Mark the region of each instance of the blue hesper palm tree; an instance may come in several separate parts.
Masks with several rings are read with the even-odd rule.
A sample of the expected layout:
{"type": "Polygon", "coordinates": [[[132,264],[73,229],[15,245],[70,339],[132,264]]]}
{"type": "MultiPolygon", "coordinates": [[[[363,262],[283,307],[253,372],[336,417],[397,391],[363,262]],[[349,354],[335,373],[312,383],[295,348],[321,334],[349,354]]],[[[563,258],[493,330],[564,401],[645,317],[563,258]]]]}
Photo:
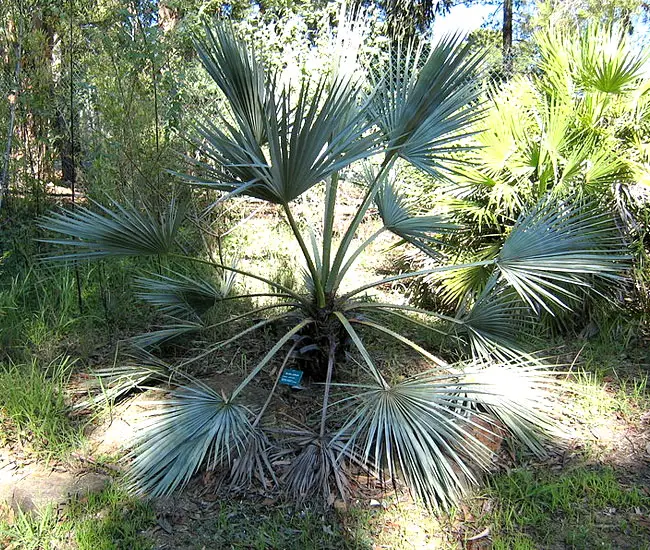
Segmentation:
{"type": "Polygon", "coordinates": [[[540,307],[557,306],[598,279],[617,280],[626,260],[614,224],[604,216],[565,202],[544,201],[518,221],[497,257],[483,262],[493,273],[485,291],[465,304],[454,318],[404,305],[380,302],[371,292],[382,284],[469,266],[453,265],[376,280],[344,293],[341,288],[353,264],[379,234],[388,231],[427,254],[436,254],[441,234],[462,230],[438,215],[413,212],[391,177],[397,164],[407,162],[436,177],[445,177],[481,111],[478,80],[484,57],[453,36],[439,41],[424,59],[418,46],[394,51],[380,68],[369,72],[366,88],[360,79],[325,78],[316,82],[305,79],[295,91],[282,86],[264,68],[252,49],[225,25],[207,28],[196,44],[201,61],[225,97],[230,112],[217,122],[205,120],[197,125],[194,141],[198,153],[184,179],[191,186],[219,190],[222,201],[253,197],[279,205],[304,258],[306,289],[299,292],[268,278],[204,258],[189,258],[178,252],[176,237],[183,210],[173,201],[164,215],[156,216],[123,206],[95,211],[83,208],[48,216],[42,226],[74,239],[53,239],[49,242],[75,246],[77,251],[57,258],[89,259],[120,255],[167,255],[169,259],[211,265],[217,275],[210,281],[173,272],[138,278],[140,296],[170,316],[170,326],[137,339],[144,348],[183,334],[210,330],[205,313],[221,301],[245,298],[234,294],[228,273],[253,278],[267,285],[269,290],[249,297],[258,307],[217,324],[254,319],[244,331],[208,346],[199,357],[217,353],[240,338],[270,324],[283,328],[279,339],[232,392],[217,392],[186,374],[192,359],[174,367],[153,361],[136,376],[133,372],[114,372],[132,384],[163,374],[191,384],[177,388],[164,411],[152,418],[132,448],[131,479],[139,491],[160,496],[183,486],[200,467],[229,469],[232,486],[241,487],[256,478],[279,483],[300,499],[321,491],[329,496],[333,487],[345,496],[349,464],[403,479],[428,506],[450,505],[477,479],[476,471],[489,466],[492,452],[482,437],[503,425],[536,452],[542,452],[539,438],[553,429],[544,401],[546,387],[552,380],[544,367],[515,347],[516,333],[540,307]],[[268,426],[265,417],[277,380],[264,406],[246,403],[244,389],[279,356],[284,356],[280,371],[292,360],[298,347],[317,348],[311,373],[322,381],[322,398],[314,400],[313,422],[306,426],[268,426]],[[456,338],[471,350],[471,360],[450,365],[391,327],[390,318],[426,326],[433,320],[450,323],[456,338]],[[362,338],[371,331],[412,348],[430,362],[430,370],[391,384],[362,338]],[[340,173],[359,161],[365,165],[366,190],[346,230],[338,236],[334,231],[340,173]],[[323,185],[325,198],[321,238],[307,234],[291,203],[312,187],[323,185]],[[361,366],[362,378],[348,383],[334,378],[345,347],[361,366]],[[355,238],[363,218],[377,216],[382,227],[360,246],[355,238]]]}

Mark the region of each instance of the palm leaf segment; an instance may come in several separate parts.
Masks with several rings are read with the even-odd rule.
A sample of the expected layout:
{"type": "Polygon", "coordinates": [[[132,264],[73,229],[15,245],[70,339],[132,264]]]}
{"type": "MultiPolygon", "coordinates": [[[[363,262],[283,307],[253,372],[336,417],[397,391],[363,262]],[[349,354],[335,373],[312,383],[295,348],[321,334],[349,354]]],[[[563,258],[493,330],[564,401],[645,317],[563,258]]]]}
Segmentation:
{"type": "Polygon", "coordinates": [[[406,241],[416,246],[426,253],[435,256],[439,255],[429,246],[434,243],[443,244],[435,235],[448,234],[457,230],[458,226],[447,221],[442,215],[414,215],[406,202],[404,195],[400,193],[393,182],[386,176],[380,184],[375,200],[380,215],[386,229],[394,233],[406,241]]]}
{"type": "Polygon", "coordinates": [[[249,412],[246,408],[219,394],[202,383],[194,387],[186,387],[174,393],[173,398],[165,403],[166,409],[151,418],[149,422],[137,436],[131,455],[134,459],[129,474],[133,488],[139,493],[155,496],[167,495],[186,484],[201,465],[205,462],[208,469],[213,469],[218,465],[232,461],[245,447],[252,433],[249,412]]]}
{"type": "Polygon", "coordinates": [[[210,281],[191,277],[173,272],[172,276],[160,275],[153,275],[149,277],[140,277],[134,282],[140,291],[137,296],[152,305],[157,307],[163,312],[172,316],[193,317],[202,314],[228,295],[231,290],[227,284],[222,284],[219,288],[210,281]]]}
{"type": "MultiPolygon", "coordinates": [[[[579,36],[555,30],[549,34],[539,34],[537,39],[541,47],[542,66],[552,77],[552,82],[570,84],[565,75],[575,75],[575,84],[585,89],[610,94],[622,94],[634,87],[643,76],[643,67],[647,59],[647,53],[632,50],[627,42],[625,34],[614,28],[591,24],[579,36]]],[[[577,91],[569,89],[569,92],[577,91]]]]}
{"type": "Polygon", "coordinates": [[[275,116],[270,95],[273,91],[268,88],[263,69],[253,52],[241,41],[236,38],[231,27],[227,27],[223,24],[213,27],[206,24],[204,28],[205,38],[196,36],[195,47],[204,67],[221,90],[226,98],[239,128],[250,133],[251,137],[260,145],[266,141],[266,121],[275,116]]]}
{"type": "Polygon", "coordinates": [[[42,228],[71,237],[77,240],[43,239],[44,242],[75,247],[81,251],[49,258],[58,260],[74,258],[81,259],[96,258],[113,255],[132,256],[161,255],[172,252],[175,247],[177,233],[183,218],[183,214],[176,201],[172,200],[166,212],[158,216],[150,211],[142,212],[129,205],[125,207],[113,202],[114,211],[97,204],[98,213],[83,207],[78,207],[74,210],[51,214],[43,218],[40,224],[42,228]]]}
{"type": "Polygon", "coordinates": [[[543,308],[552,313],[550,305],[568,308],[565,298],[577,299],[577,289],[591,286],[589,278],[594,277],[610,280],[619,280],[630,256],[620,253],[621,237],[615,225],[609,216],[600,213],[589,205],[579,208],[571,208],[562,202],[543,200],[534,210],[520,219],[506,240],[496,260],[496,264],[503,277],[533,309],[543,308]]]}
{"type": "Polygon", "coordinates": [[[457,501],[469,485],[477,481],[473,472],[475,465],[486,469],[492,452],[473,435],[471,428],[472,422],[462,389],[469,393],[476,391],[470,383],[464,387],[459,377],[426,373],[391,386],[385,382],[372,386],[350,398],[351,414],[341,433],[349,435],[350,444],[356,447],[364,462],[370,462],[378,470],[386,469],[390,476],[401,475],[415,494],[431,507],[447,507],[457,501]]]}
{"type": "MultiPolygon", "coordinates": [[[[221,41],[228,50],[203,49],[202,58],[207,69],[229,98],[237,123],[233,125],[223,121],[226,131],[207,121],[197,124],[196,146],[208,161],[187,160],[196,167],[200,175],[187,177],[188,181],[236,194],[243,194],[280,204],[287,204],[313,186],[357,160],[369,157],[376,152],[379,139],[378,134],[369,132],[371,125],[367,119],[364,108],[359,108],[360,85],[341,78],[329,86],[325,78],[315,83],[306,80],[302,81],[295,106],[290,105],[291,89],[276,90],[276,81],[267,79],[261,66],[251,61],[253,55],[244,43],[229,36],[221,41]],[[234,59],[249,60],[232,67],[231,54],[234,59]],[[248,83],[236,88],[228,79],[248,83]],[[265,93],[261,99],[261,81],[266,81],[265,93]],[[266,149],[261,146],[262,136],[266,139],[266,149]],[[245,73],[245,77],[232,74],[237,71],[245,73]]],[[[221,27],[217,36],[226,36],[228,31],[221,27]]]]}
{"type": "Polygon", "coordinates": [[[480,388],[479,402],[481,407],[508,428],[511,433],[529,449],[540,457],[547,454],[541,442],[546,437],[563,435],[557,428],[552,416],[552,410],[549,398],[558,383],[555,373],[540,365],[539,361],[518,358],[498,362],[478,360],[463,367],[463,382],[474,388],[480,388]]]}
{"type": "MultiPolygon", "coordinates": [[[[494,359],[505,360],[522,356],[522,335],[532,339],[533,319],[528,308],[510,288],[501,285],[499,289],[487,287],[476,299],[473,305],[466,313],[459,316],[457,328],[467,334],[473,358],[488,361],[494,359]]],[[[493,277],[490,282],[494,281],[493,277]]]]}
{"type": "Polygon", "coordinates": [[[373,85],[376,91],[372,99],[372,113],[386,139],[389,150],[432,175],[439,176],[449,171],[449,162],[453,162],[451,152],[458,150],[458,142],[472,133],[466,130],[480,115],[480,110],[469,106],[477,100],[480,91],[471,77],[482,67],[485,57],[485,52],[473,53],[468,44],[463,45],[460,36],[451,36],[443,39],[435,45],[423,65],[420,60],[420,50],[412,46],[403,51],[398,49],[385,67],[373,75],[373,85]]]}

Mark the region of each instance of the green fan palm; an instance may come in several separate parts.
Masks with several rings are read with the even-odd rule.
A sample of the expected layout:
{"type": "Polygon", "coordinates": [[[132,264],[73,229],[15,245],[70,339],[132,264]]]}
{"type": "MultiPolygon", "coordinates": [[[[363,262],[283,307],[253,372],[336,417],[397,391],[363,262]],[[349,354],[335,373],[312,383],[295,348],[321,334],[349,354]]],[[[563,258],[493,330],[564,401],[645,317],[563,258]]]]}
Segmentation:
{"type": "MultiPolygon", "coordinates": [[[[640,139],[641,125],[630,118],[630,109],[648,84],[642,68],[648,55],[636,50],[618,29],[594,25],[582,30],[545,29],[536,34],[534,42],[539,54],[534,70],[528,75],[520,75],[498,88],[489,89],[486,117],[476,127],[482,131],[475,139],[480,148],[468,155],[472,168],[460,168],[450,184],[430,183],[445,203],[451,220],[461,224],[473,222],[466,232],[447,239],[447,243],[462,248],[462,258],[468,262],[484,259],[484,250],[501,246],[522,215],[531,213],[547,194],[569,206],[576,202],[599,203],[603,210],[611,211],[613,205],[622,220],[630,219],[629,211],[635,208],[626,189],[633,189],[640,177],[633,152],[640,139]]],[[[538,288],[531,295],[525,290],[520,294],[531,306],[540,307],[541,297],[548,304],[553,301],[544,291],[551,282],[556,285],[551,292],[559,309],[565,301],[581,294],[568,275],[553,280],[549,266],[527,274],[527,289],[538,288]]],[[[458,306],[470,295],[480,292],[485,281],[478,270],[468,270],[464,283],[452,275],[429,278],[431,293],[421,289],[423,295],[440,296],[444,304],[458,306]]],[[[515,286],[522,280],[503,263],[504,273],[515,286]]],[[[520,246],[526,246],[533,237],[520,234],[520,246]]],[[[504,253],[508,253],[515,241],[511,241],[504,253]]]]}
{"type": "Polygon", "coordinates": [[[178,261],[185,268],[139,278],[140,297],[171,317],[170,324],[136,339],[137,345],[153,347],[179,335],[213,336],[215,327],[233,329],[229,335],[171,366],[172,379],[180,383],[196,363],[265,328],[273,327],[278,339],[235,389],[223,394],[199,384],[175,391],[165,410],[153,418],[133,445],[131,480],[143,492],[163,496],[185,485],[200,467],[230,467],[238,486],[255,478],[251,472],[278,469],[270,451],[284,457],[285,471],[271,476],[301,499],[319,491],[328,495],[332,482],[342,494],[347,490],[345,467],[349,461],[402,478],[427,505],[444,507],[456,501],[486,467],[492,452],[477,434],[499,420],[528,444],[536,446],[548,423],[537,404],[544,392],[520,402],[493,384],[467,382],[462,367],[434,354],[409,333],[395,329],[396,321],[452,334],[461,351],[471,348],[481,365],[475,376],[483,376],[489,366],[508,376],[511,371],[534,386],[539,379],[529,373],[515,335],[529,320],[523,309],[560,303],[578,287],[587,288],[594,277],[613,281],[626,265],[612,226],[587,208],[549,200],[521,218],[502,246],[481,261],[440,266],[388,276],[342,292],[353,264],[380,234],[389,231],[424,253],[440,258],[441,240],[463,232],[438,213],[422,214],[405,201],[390,172],[406,162],[445,178],[455,168],[451,152],[465,148],[481,112],[479,79],[484,57],[454,36],[432,45],[426,60],[417,44],[394,51],[381,75],[371,70],[372,94],[366,96],[362,83],[333,78],[301,82],[297,90],[280,88],[249,46],[224,24],[207,30],[198,47],[204,65],[226,97],[232,112],[219,121],[200,121],[195,132],[196,155],[185,181],[223,193],[218,200],[252,197],[279,205],[304,261],[307,291],[296,290],[251,270],[182,253],[173,247],[180,217],[175,205],[164,219],[121,208],[97,213],[86,210],[50,216],[43,227],[77,240],[52,240],[86,248],[82,256],[166,254],[169,266],[178,261]],[[372,294],[381,285],[477,268],[487,270],[486,289],[452,316],[381,300],[372,294]],[[282,370],[298,357],[304,357],[311,377],[322,384],[322,397],[308,402],[307,426],[269,429],[265,424],[282,370]],[[369,332],[414,351],[435,370],[395,383],[387,380],[373,351],[369,332]],[[337,240],[333,227],[341,182],[351,164],[367,159],[379,168],[367,171],[363,194],[348,225],[337,240]],[[324,186],[322,241],[305,228],[295,206],[296,198],[316,186],[324,186]],[[257,292],[237,294],[237,289],[184,274],[190,261],[215,270],[215,280],[225,280],[227,273],[267,286],[257,292]],[[281,364],[266,402],[260,408],[246,404],[246,387],[279,360],[281,364]],[[250,309],[215,320],[209,316],[213,306],[226,300],[252,304],[250,309]],[[359,380],[340,385],[340,364],[348,355],[362,365],[359,380]],[[358,244],[361,222],[370,219],[380,228],[358,244]]]}

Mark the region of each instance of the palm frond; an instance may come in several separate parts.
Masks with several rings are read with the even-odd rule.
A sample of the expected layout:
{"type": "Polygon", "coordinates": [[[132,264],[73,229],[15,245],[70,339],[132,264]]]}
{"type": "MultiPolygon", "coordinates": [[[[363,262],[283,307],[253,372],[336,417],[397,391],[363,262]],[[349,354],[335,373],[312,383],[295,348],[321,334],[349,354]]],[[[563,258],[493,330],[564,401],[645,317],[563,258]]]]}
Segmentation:
{"type": "Polygon", "coordinates": [[[258,480],[265,488],[269,488],[269,478],[275,486],[278,482],[270,456],[270,450],[272,445],[264,431],[258,427],[253,426],[237,456],[233,461],[229,475],[228,486],[232,491],[244,491],[250,487],[254,479],[258,480]]]}
{"type": "Polygon", "coordinates": [[[361,392],[359,387],[350,388],[354,393],[343,402],[351,411],[341,433],[348,435],[358,454],[376,470],[386,472],[390,478],[401,476],[416,496],[429,506],[446,508],[456,502],[476,480],[475,469],[487,468],[491,455],[491,450],[473,434],[471,428],[474,424],[462,399],[462,390],[472,391],[471,384],[464,388],[457,376],[427,373],[410,378],[393,385],[372,385],[361,392]]]}
{"type": "Polygon", "coordinates": [[[387,65],[377,69],[374,73],[372,85],[375,90],[371,110],[387,141],[390,153],[400,156],[431,175],[440,176],[448,172],[454,161],[452,153],[459,149],[458,141],[472,134],[471,125],[480,117],[480,109],[466,107],[477,100],[479,92],[475,77],[483,65],[485,58],[485,51],[475,52],[456,35],[444,37],[432,47],[431,52],[424,64],[420,62],[420,48],[412,44],[403,51],[398,48],[389,59],[387,65]]]}
{"type": "Polygon", "coordinates": [[[403,195],[387,177],[380,186],[375,198],[379,213],[386,229],[387,229],[431,256],[439,256],[438,252],[429,245],[433,244],[444,245],[445,243],[435,236],[454,233],[459,230],[459,226],[451,222],[442,215],[416,215],[412,213],[403,195]]]}
{"type": "Polygon", "coordinates": [[[592,204],[573,207],[561,202],[544,199],[529,213],[521,217],[506,240],[496,260],[496,264],[502,276],[533,309],[543,308],[552,313],[551,305],[569,309],[566,299],[575,299],[577,290],[591,288],[591,277],[612,281],[620,280],[630,257],[621,252],[623,242],[611,217],[599,212],[592,204]]]}
{"type": "Polygon", "coordinates": [[[102,392],[75,405],[75,409],[83,409],[93,404],[104,404],[116,401],[135,389],[142,389],[152,384],[170,381],[176,373],[174,368],[162,360],[152,355],[144,349],[136,348],[131,350],[130,356],[124,363],[92,370],[92,374],[97,377],[98,387],[102,392]]]}
{"type": "Polygon", "coordinates": [[[99,213],[78,205],[74,211],[67,211],[52,213],[42,219],[40,226],[44,229],[70,237],[75,240],[61,239],[43,239],[43,242],[73,247],[81,251],[47,257],[48,260],[88,259],[110,256],[132,256],[163,255],[173,251],[176,244],[176,236],[183,217],[183,212],[176,200],[171,200],[167,211],[158,216],[150,211],[140,211],[131,205],[125,207],[113,201],[114,211],[97,204],[99,213]]]}
{"type": "Polygon", "coordinates": [[[197,317],[211,308],[219,301],[226,297],[222,294],[222,290],[210,281],[194,278],[178,273],[171,272],[171,276],[159,274],[152,274],[148,277],[137,277],[134,283],[139,290],[137,297],[158,308],[163,312],[172,316],[183,317],[197,317]]]}
{"type": "Polygon", "coordinates": [[[580,38],[580,78],[583,86],[597,90],[601,92],[613,94],[621,94],[633,87],[642,77],[645,63],[649,57],[646,51],[633,52],[627,43],[625,33],[613,28],[600,28],[596,25],[592,25],[583,32],[580,38]]]}
{"type": "Polygon", "coordinates": [[[186,485],[197,470],[205,463],[209,470],[232,462],[242,450],[251,434],[250,414],[247,408],[218,393],[204,384],[197,385],[176,390],[169,401],[165,402],[163,410],[154,414],[137,433],[130,456],[133,460],[130,466],[128,477],[130,484],[137,493],[163,497],[186,485]]]}
{"type": "Polygon", "coordinates": [[[135,347],[144,349],[153,348],[181,336],[201,331],[206,327],[200,322],[194,322],[186,321],[164,326],[163,328],[131,337],[128,341],[135,347]]]}
{"type": "Polygon", "coordinates": [[[474,358],[489,361],[496,358],[501,361],[525,355],[525,348],[530,349],[536,340],[533,334],[534,319],[529,309],[512,289],[503,287],[491,288],[489,282],[487,288],[480,294],[468,310],[459,314],[457,328],[467,335],[474,358]]]}
{"type": "Polygon", "coordinates": [[[465,382],[481,388],[480,405],[507,427],[510,432],[530,450],[540,457],[547,453],[542,443],[550,437],[562,437],[562,433],[558,428],[558,423],[552,416],[551,396],[558,385],[556,374],[538,361],[519,358],[498,362],[477,360],[463,368],[465,382]]]}
{"type": "MultiPolygon", "coordinates": [[[[480,295],[486,287],[490,278],[494,271],[493,266],[479,265],[433,275],[424,278],[423,283],[429,285],[429,289],[436,294],[444,305],[457,307],[465,300],[468,295],[480,295]]],[[[492,255],[491,246],[487,249],[480,251],[476,254],[477,259],[482,260],[490,258],[492,255]]]]}
{"type": "Polygon", "coordinates": [[[226,23],[219,23],[214,26],[204,24],[204,35],[195,37],[195,48],[204,67],[224,94],[241,131],[249,133],[258,144],[264,144],[266,137],[266,120],[275,114],[268,95],[274,92],[268,85],[264,69],[255,54],[245,42],[236,37],[232,27],[226,23]]]}
{"type": "MultiPolygon", "coordinates": [[[[222,121],[222,128],[206,120],[196,125],[196,135],[192,140],[206,160],[187,159],[200,175],[193,174],[185,178],[191,183],[211,187],[233,194],[243,194],[280,204],[287,204],[313,186],[357,160],[366,158],[377,152],[379,136],[369,130],[373,127],[366,118],[365,109],[356,103],[361,94],[360,84],[342,78],[329,85],[325,77],[318,82],[302,81],[295,105],[291,103],[292,94],[290,88],[276,94],[273,83],[266,96],[268,107],[262,123],[269,149],[263,149],[252,133],[222,121]]],[[[236,79],[235,68],[221,68],[223,78],[236,79]]],[[[228,48],[244,47],[236,41],[230,41],[228,48]]],[[[225,56],[214,57],[215,62],[227,63],[225,56]]],[[[240,52],[239,58],[248,55],[240,52]]]]}

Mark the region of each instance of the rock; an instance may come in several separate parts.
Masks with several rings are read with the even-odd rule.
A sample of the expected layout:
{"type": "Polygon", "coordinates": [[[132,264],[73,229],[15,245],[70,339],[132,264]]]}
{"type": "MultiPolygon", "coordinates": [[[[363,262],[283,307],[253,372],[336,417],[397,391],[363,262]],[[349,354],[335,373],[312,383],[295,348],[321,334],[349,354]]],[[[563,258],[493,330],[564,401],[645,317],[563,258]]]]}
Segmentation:
{"type": "Polygon", "coordinates": [[[24,468],[13,468],[5,467],[0,470],[0,502],[7,504],[15,510],[20,509],[25,512],[30,511],[38,511],[50,506],[56,507],[66,503],[73,497],[103,490],[109,480],[108,476],[92,472],[77,474],[70,472],[59,472],[39,466],[29,466],[24,468]]]}

